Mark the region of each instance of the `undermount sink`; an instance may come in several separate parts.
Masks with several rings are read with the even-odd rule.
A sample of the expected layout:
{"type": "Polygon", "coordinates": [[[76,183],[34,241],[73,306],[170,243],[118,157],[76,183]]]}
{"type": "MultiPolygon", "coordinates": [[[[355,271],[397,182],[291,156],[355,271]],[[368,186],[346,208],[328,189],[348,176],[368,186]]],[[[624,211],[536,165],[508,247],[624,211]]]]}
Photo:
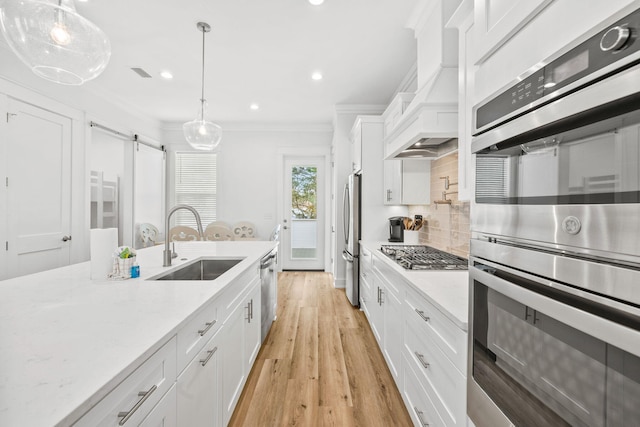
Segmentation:
{"type": "Polygon", "coordinates": [[[156,277],[148,280],[214,280],[240,262],[245,258],[230,258],[228,259],[201,259],[156,277]]]}

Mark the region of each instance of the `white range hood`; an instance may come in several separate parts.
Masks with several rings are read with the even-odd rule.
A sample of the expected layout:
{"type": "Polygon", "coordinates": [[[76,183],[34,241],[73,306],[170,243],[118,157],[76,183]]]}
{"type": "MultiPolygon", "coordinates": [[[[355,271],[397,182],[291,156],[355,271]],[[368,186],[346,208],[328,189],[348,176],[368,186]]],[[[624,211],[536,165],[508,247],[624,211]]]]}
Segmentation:
{"type": "Polygon", "coordinates": [[[385,159],[417,157],[426,158],[438,158],[457,150],[458,118],[458,67],[441,67],[429,81],[419,90],[395,127],[385,138],[385,159]]]}

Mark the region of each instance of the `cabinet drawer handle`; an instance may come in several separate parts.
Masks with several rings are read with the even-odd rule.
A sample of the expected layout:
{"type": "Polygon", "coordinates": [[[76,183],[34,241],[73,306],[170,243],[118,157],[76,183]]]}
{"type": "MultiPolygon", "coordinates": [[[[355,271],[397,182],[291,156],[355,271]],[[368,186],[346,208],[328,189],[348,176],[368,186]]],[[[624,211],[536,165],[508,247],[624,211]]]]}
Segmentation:
{"type": "Polygon", "coordinates": [[[118,412],[118,418],[122,418],[119,423],[120,426],[123,426],[144,403],[151,395],[157,388],[157,385],[153,385],[148,391],[144,392],[139,392],[138,394],[141,398],[134,406],[130,411],[126,412],[118,412]]]}
{"type": "Polygon", "coordinates": [[[423,417],[424,415],[424,413],[414,406],[414,409],[419,419],[419,421],[423,427],[428,427],[429,425],[430,424],[426,422],[423,417]]]}
{"type": "Polygon", "coordinates": [[[424,355],[419,353],[416,350],[414,353],[418,359],[425,369],[429,367],[430,364],[424,360],[424,355]]]}
{"type": "Polygon", "coordinates": [[[430,321],[430,317],[426,316],[422,310],[418,310],[417,307],[415,310],[418,315],[425,321],[428,322],[430,321]]]}
{"type": "Polygon", "coordinates": [[[212,326],[216,324],[216,322],[218,321],[214,320],[211,322],[206,322],[205,324],[205,328],[201,330],[198,330],[198,333],[201,335],[199,336],[204,336],[211,328],[212,326]]]}
{"type": "Polygon", "coordinates": [[[200,361],[200,362],[203,367],[207,364],[211,357],[215,354],[217,350],[217,346],[212,350],[208,350],[207,352],[208,354],[206,358],[201,360],[200,361]]]}

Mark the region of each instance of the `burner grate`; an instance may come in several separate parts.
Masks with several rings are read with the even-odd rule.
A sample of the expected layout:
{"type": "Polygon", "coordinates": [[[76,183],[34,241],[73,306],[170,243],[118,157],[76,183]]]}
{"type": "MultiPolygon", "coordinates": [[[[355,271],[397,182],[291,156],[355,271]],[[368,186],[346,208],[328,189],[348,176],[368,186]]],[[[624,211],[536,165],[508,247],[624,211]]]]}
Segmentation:
{"type": "Polygon", "coordinates": [[[424,245],[382,245],[380,250],[386,255],[395,261],[405,269],[422,270],[468,270],[468,261],[461,257],[424,245]]]}

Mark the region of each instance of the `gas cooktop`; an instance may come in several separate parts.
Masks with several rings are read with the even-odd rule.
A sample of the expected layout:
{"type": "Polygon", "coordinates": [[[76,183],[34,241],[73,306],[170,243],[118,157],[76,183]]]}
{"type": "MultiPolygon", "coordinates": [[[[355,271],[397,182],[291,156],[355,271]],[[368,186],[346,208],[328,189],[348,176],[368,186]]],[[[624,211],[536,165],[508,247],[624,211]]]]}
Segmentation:
{"type": "Polygon", "coordinates": [[[397,262],[401,266],[406,269],[419,270],[468,270],[468,260],[431,247],[423,245],[381,245],[381,252],[397,262]]]}

